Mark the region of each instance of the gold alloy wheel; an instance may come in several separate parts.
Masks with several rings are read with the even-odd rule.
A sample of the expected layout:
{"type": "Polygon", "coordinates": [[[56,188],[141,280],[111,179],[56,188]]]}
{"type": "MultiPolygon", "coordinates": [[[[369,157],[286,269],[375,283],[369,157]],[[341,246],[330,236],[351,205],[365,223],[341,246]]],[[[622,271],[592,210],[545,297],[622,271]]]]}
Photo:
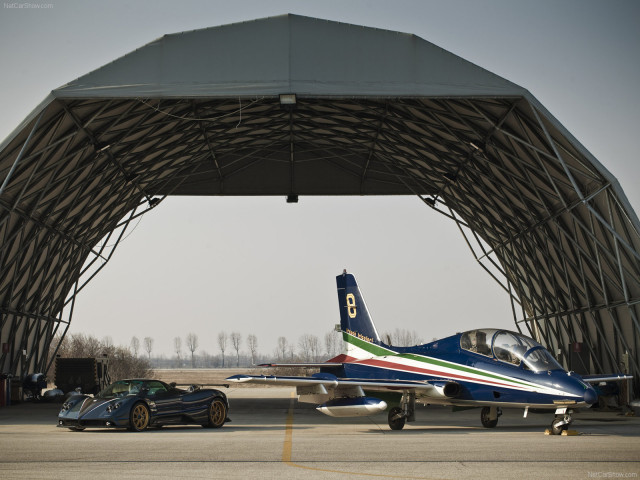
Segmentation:
{"type": "Polygon", "coordinates": [[[137,431],[141,431],[147,428],[149,421],[149,411],[147,407],[143,403],[139,403],[135,405],[131,415],[131,420],[132,428],[137,431]]]}
{"type": "Polygon", "coordinates": [[[226,406],[222,400],[217,398],[211,402],[209,412],[210,425],[216,428],[222,427],[225,421],[226,417],[226,406]]]}

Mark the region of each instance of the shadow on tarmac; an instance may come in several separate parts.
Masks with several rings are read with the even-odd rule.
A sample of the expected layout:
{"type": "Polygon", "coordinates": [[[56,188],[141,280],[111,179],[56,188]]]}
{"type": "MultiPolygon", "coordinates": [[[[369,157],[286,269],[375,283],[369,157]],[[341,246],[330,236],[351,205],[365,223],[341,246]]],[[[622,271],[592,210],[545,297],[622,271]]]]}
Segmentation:
{"type": "MultiPolygon", "coordinates": [[[[448,408],[435,406],[421,407],[416,410],[416,422],[408,423],[402,431],[389,430],[386,419],[386,413],[371,417],[347,418],[343,419],[328,417],[316,412],[314,405],[295,402],[293,410],[294,421],[292,427],[296,432],[313,428],[352,425],[362,433],[370,435],[403,435],[407,436],[422,435],[463,434],[467,435],[491,432],[532,434],[543,433],[553,418],[553,414],[530,414],[529,418],[523,418],[521,410],[506,410],[495,429],[486,429],[480,425],[479,409],[453,413],[448,408]]],[[[290,403],[289,398],[231,398],[231,408],[228,416],[233,420],[220,430],[231,432],[270,431],[284,430],[290,403]]],[[[640,437],[640,418],[623,416],[619,412],[609,411],[582,410],[574,415],[574,422],[570,428],[582,435],[613,435],[627,437],[640,437]]],[[[57,415],[61,407],[61,403],[39,403],[25,402],[0,409],[0,425],[33,425],[50,426],[56,429],[57,415]]],[[[196,425],[178,425],[146,430],[143,434],[155,435],[167,431],[209,434],[217,429],[206,429],[196,425]]],[[[78,434],[87,432],[122,433],[122,429],[89,428],[83,432],[72,432],[78,434]]]]}

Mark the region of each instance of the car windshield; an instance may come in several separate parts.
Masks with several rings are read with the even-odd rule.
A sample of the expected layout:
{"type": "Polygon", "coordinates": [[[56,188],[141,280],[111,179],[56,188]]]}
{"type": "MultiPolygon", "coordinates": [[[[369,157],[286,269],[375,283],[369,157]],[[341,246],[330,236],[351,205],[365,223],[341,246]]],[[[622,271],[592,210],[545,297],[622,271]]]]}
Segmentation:
{"type": "Polygon", "coordinates": [[[140,380],[121,380],[110,385],[97,394],[96,398],[108,399],[112,398],[123,397],[129,395],[137,395],[142,388],[144,382],[140,380]]]}

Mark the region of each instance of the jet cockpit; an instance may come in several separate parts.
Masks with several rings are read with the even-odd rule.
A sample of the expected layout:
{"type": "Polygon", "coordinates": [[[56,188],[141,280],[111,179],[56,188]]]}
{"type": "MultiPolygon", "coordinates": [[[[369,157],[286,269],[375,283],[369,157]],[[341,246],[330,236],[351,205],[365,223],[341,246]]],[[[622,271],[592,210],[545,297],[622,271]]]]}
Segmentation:
{"type": "Polygon", "coordinates": [[[460,347],[465,350],[494,358],[499,361],[506,362],[535,372],[542,371],[562,370],[561,366],[545,348],[533,339],[524,335],[506,330],[490,329],[477,329],[462,333],[460,337],[460,347]]]}

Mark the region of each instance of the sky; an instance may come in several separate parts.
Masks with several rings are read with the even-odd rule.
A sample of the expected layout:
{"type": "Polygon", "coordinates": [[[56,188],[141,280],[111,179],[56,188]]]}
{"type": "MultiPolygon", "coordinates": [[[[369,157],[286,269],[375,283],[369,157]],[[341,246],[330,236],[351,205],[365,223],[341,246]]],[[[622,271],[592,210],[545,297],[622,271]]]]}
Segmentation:
{"type": "MultiPolygon", "coordinates": [[[[120,246],[111,261],[78,297],[69,332],[111,337],[115,344],[128,345],[133,336],[154,338],[154,354],[173,355],[173,339],[193,332],[199,336],[199,352],[218,353],[216,337],[222,331],[257,335],[259,352],[273,353],[279,335],[294,343],[306,332],[321,337],[340,321],[334,279],[345,268],[356,276],[379,332],[401,328],[416,331],[425,341],[477,327],[515,328],[508,295],[477,264],[455,225],[412,197],[300,198],[298,205],[285,204],[285,198],[171,197],[143,218],[120,246]]],[[[619,181],[633,209],[640,211],[640,164],[636,139],[640,133],[640,1],[540,0],[346,1],[88,1],[32,0],[30,4],[4,2],[0,7],[0,139],[4,139],[52,90],[163,35],[289,13],[415,34],[529,90],[619,181]]]]}

